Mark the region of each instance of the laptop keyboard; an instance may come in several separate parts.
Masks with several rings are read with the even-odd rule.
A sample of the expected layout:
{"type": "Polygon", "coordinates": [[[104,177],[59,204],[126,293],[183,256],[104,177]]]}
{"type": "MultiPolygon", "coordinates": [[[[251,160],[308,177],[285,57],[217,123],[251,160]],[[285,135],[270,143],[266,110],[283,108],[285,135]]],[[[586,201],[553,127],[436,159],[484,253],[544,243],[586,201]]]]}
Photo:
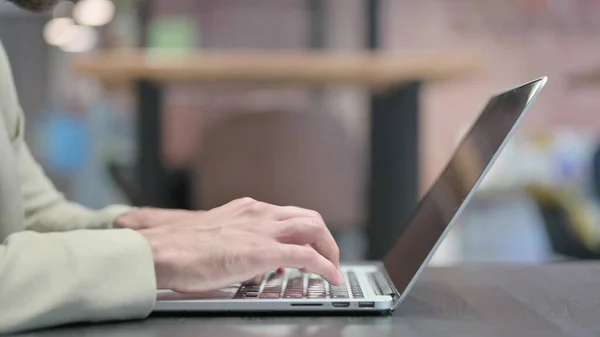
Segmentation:
{"type": "Polygon", "coordinates": [[[273,272],[266,275],[261,284],[251,285],[241,285],[233,299],[277,299],[281,298],[290,299],[301,299],[305,298],[310,299],[346,299],[353,298],[358,299],[365,298],[357,278],[354,272],[350,271],[345,273],[345,284],[338,286],[331,285],[319,276],[312,274],[304,274],[295,270],[290,270],[287,274],[283,273],[273,272]]]}

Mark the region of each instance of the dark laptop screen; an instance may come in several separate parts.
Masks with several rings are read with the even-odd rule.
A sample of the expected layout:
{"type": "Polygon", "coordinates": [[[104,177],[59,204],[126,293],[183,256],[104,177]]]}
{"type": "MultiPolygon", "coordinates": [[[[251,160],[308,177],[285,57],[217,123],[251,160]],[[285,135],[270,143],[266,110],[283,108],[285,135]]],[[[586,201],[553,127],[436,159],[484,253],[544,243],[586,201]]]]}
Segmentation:
{"type": "Polygon", "coordinates": [[[419,269],[424,263],[472,190],[491,164],[496,155],[534,97],[544,84],[546,79],[540,79],[492,98],[454,153],[449,163],[428,192],[422,199],[397,242],[385,260],[385,266],[397,290],[403,293],[419,269]]]}

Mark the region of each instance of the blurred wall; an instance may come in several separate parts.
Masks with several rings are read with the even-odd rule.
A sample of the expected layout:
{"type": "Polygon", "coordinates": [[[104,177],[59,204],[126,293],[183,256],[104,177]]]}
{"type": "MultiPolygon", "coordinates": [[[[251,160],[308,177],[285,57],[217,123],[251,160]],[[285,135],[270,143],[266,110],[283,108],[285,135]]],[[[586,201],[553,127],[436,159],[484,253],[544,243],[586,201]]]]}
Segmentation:
{"type": "MultiPolygon", "coordinates": [[[[470,0],[444,1],[384,0],[382,11],[382,37],[384,48],[404,52],[473,52],[481,54],[487,59],[490,67],[485,74],[454,81],[427,84],[423,93],[422,138],[423,190],[433,181],[449,157],[456,142],[483,107],[490,95],[545,74],[550,77],[549,85],[525,122],[520,137],[539,130],[571,128],[600,131],[600,118],[596,112],[600,104],[596,88],[585,90],[572,90],[568,82],[570,73],[600,63],[600,6],[597,1],[554,2],[550,1],[480,1],[470,0]]],[[[290,49],[307,47],[309,34],[307,3],[300,1],[245,0],[200,1],[158,1],[154,15],[193,13],[200,27],[199,47],[211,48],[290,49]]],[[[275,96],[264,95],[254,100],[238,92],[224,96],[210,95],[214,110],[225,110],[229,107],[248,106],[247,102],[264,106],[273,106],[335,113],[362,145],[367,141],[366,96],[359,89],[330,89],[320,102],[305,92],[294,91],[275,96]]],[[[325,46],[334,49],[358,49],[364,46],[364,0],[330,0],[325,2],[327,17],[325,46]]]]}
{"type": "Polygon", "coordinates": [[[17,14],[12,13],[0,13],[0,38],[10,60],[15,82],[23,110],[32,118],[50,102],[50,78],[49,74],[51,49],[43,42],[42,31],[47,18],[39,16],[32,16],[24,14],[17,14]]]}
{"type": "MultiPolygon", "coordinates": [[[[473,51],[485,56],[490,66],[486,74],[454,81],[427,84],[423,93],[422,138],[423,189],[429,185],[446,162],[458,138],[473,120],[491,94],[543,75],[550,76],[550,83],[527,119],[519,135],[524,137],[534,131],[564,128],[600,132],[599,88],[572,90],[567,79],[569,74],[600,63],[600,2],[592,0],[557,1],[535,0],[460,0],[450,1],[382,0],[382,35],[384,48],[403,52],[436,51],[473,51]]],[[[164,130],[168,134],[165,152],[171,154],[175,163],[189,163],[199,150],[201,129],[225,111],[271,108],[335,114],[353,136],[365,156],[368,138],[367,96],[358,88],[338,88],[326,91],[324,95],[315,95],[312,91],[290,90],[285,92],[233,90],[224,88],[207,88],[173,87],[167,99],[169,108],[164,130]]],[[[189,17],[200,27],[197,44],[200,48],[301,49],[309,46],[309,15],[307,2],[294,0],[156,0],[153,17],[189,17]]],[[[59,86],[56,73],[64,72],[64,55],[43,43],[41,31],[47,17],[2,12],[0,9],[0,35],[11,59],[22,104],[30,121],[35,120],[35,114],[56,99],[59,86]]],[[[363,47],[365,38],[363,0],[323,0],[326,11],[325,47],[330,49],[355,50],[363,47]]]]}
{"type": "Polygon", "coordinates": [[[524,122],[524,128],[517,134],[521,137],[538,130],[551,130],[570,128],[600,132],[600,101],[599,88],[583,90],[572,90],[567,79],[571,73],[593,66],[600,66],[600,3],[596,1],[487,1],[466,0],[448,1],[440,0],[416,1],[386,0],[384,10],[385,42],[386,48],[402,51],[460,51],[469,50],[480,53],[486,57],[490,67],[486,73],[471,79],[428,85],[423,96],[425,107],[423,114],[422,133],[423,187],[430,185],[448,159],[457,139],[479,112],[491,94],[544,75],[550,76],[549,84],[524,122]]]}
{"type": "MultiPolygon", "coordinates": [[[[327,89],[323,95],[309,90],[263,90],[259,88],[225,88],[180,86],[171,88],[168,103],[170,107],[165,125],[166,141],[164,153],[171,163],[182,166],[195,154],[201,150],[200,146],[190,146],[200,143],[202,127],[209,127],[211,123],[230,114],[266,110],[298,111],[309,113],[329,113],[339,117],[339,121],[347,128],[360,152],[364,153],[368,118],[366,114],[366,95],[358,88],[343,88],[327,89]]],[[[236,0],[215,1],[207,0],[193,1],[183,0],[157,1],[152,13],[155,18],[176,16],[194,21],[199,28],[197,46],[202,49],[299,50],[309,47],[310,27],[308,1],[236,0]]],[[[363,47],[362,0],[325,0],[326,19],[325,48],[353,50],[363,47]]]]}

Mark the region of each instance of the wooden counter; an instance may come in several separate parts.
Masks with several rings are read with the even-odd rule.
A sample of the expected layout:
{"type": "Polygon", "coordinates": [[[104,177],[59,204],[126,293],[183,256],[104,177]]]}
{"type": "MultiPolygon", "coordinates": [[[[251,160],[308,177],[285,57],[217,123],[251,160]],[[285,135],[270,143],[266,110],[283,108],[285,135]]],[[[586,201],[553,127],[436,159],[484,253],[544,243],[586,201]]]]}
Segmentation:
{"type": "Polygon", "coordinates": [[[72,65],[75,71],[95,77],[105,82],[147,80],[164,83],[183,82],[210,83],[292,84],[315,85],[388,85],[417,80],[422,81],[454,78],[475,73],[484,69],[484,62],[479,57],[453,54],[421,54],[310,52],[199,52],[189,54],[159,53],[134,51],[113,51],[74,60],[72,65]]]}

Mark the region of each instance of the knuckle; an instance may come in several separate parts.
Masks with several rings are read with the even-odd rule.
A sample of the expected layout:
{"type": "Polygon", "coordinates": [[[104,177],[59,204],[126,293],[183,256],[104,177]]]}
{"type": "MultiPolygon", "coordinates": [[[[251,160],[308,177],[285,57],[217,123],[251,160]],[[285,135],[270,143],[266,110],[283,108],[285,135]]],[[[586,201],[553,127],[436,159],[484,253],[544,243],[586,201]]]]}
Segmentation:
{"type": "Polygon", "coordinates": [[[310,226],[311,230],[312,231],[321,233],[325,231],[326,229],[326,227],[324,223],[318,219],[313,218],[308,222],[308,226],[310,226]]]}
{"type": "Polygon", "coordinates": [[[294,218],[286,221],[286,223],[289,225],[285,227],[296,228],[306,226],[306,220],[299,218],[294,218]]]}
{"type": "Polygon", "coordinates": [[[312,210],[310,211],[311,217],[322,220],[322,218],[321,214],[317,211],[312,210]]]}
{"type": "Polygon", "coordinates": [[[318,260],[318,253],[313,249],[309,247],[302,247],[302,251],[301,252],[303,260],[308,264],[312,264],[318,260]]]}
{"type": "Polygon", "coordinates": [[[292,238],[297,231],[296,229],[299,223],[296,219],[287,220],[280,225],[275,222],[269,222],[270,230],[272,231],[272,235],[278,239],[278,240],[282,240],[287,241],[292,238]]]}
{"type": "Polygon", "coordinates": [[[264,208],[264,204],[252,198],[247,197],[239,199],[240,203],[242,212],[246,214],[256,214],[261,212],[264,208]]]}
{"type": "Polygon", "coordinates": [[[251,214],[259,214],[263,212],[264,208],[264,204],[260,202],[256,201],[254,201],[247,204],[246,211],[251,214]]]}
{"type": "Polygon", "coordinates": [[[244,205],[249,205],[257,201],[252,198],[248,197],[244,197],[237,200],[238,202],[244,205]]]}

